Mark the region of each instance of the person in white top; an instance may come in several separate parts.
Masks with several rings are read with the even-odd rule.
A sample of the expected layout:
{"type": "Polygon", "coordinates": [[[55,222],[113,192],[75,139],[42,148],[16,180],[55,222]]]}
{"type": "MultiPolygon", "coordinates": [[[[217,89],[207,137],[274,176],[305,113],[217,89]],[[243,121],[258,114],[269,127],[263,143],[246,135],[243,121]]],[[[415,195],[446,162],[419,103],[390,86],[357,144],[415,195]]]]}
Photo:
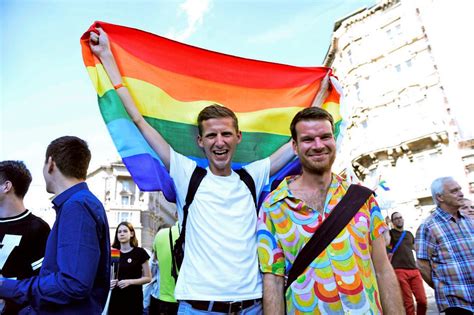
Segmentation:
{"type": "MultiPolygon", "coordinates": [[[[200,314],[204,311],[219,313],[261,314],[262,280],[258,265],[256,234],[256,208],[250,191],[242,180],[231,168],[231,162],[237,146],[241,141],[242,137],[235,114],[228,108],[217,105],[211,105],[202,110],[197,118],[199,131],[197,142],[204,152],[209,162],[206,175],[200,184],[190,208],[186,228],[186,242],[184,259],[176,285],[175,296],[180,303],[178,314],[200,314]]],[[[177,189],[177,198],[178,214],[182,220],[182,211],[191,176],[197,163],[174,151],[162,136],[146,122],[139,112],[127,88],[124,86],[116,89],[128,113],[147,141],[156,152],[170,173],[177,189]]],[[[254,162],[244,167],[255,182],[257,197],[269,180],[269,176],[275,173],[294,157],[289,141],[268,158],[254,162]]],[[[90,32],[90,46],[92,51],[101,61],[111,81],[115,86],[123,82],[111,50],[107,35],[102,29],[97,28],[98,34],[90,32]]]]}

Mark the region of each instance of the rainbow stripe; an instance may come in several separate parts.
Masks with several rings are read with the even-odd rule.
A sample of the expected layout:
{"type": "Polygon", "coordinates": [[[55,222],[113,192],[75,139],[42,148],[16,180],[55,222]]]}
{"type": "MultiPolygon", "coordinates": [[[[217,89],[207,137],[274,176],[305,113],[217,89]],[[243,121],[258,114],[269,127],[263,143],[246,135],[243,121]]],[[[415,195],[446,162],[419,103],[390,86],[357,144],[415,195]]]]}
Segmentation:
{"type": "Polygon", "coordinates": [[[119,259],[120,257],[120,250],[115,248],[111,248],[111,258],[114,259],[119,259]]]}
{"type": "MultiPolygon", "coordinates": [[[[205,106],[215,103],[224,105],[236,112],[244,139],[235,154],[233,167],[238,167],[249,162],[269,156],[290,138],[289,126],[294,114],[303,108],[311,106],[319,94],[324,96],[319,104],[332,113],[336,122],[336,135],[342,120],[339,111],[339,93],[330,80],[323,80],[331,76],[331,69],[320,67],[297,67],[242,58],[218,53],[179,43],[159,36],[130,28],[97,21],[81,38],[82,53],[85,65],[98,95],[100,111],[122,159],[141,191],[162,191],[168,200],[175,201],[173,182],[156,153],[151,148],[128,116],[101,63],[91,52],[88,44],[89,32],[95,25],[99,25],[108,33],[112,50],[123,78],[140,112],[153,127],[158,130],[176,151],[197,161],[200,166],[207,166],[207,160],[196,144],[197,129],[196,120],[198,114],[205,106]]],[[[293,161],[271,179],[280,179],[290,173],[299,171],[298,161],[293,161]]]]}

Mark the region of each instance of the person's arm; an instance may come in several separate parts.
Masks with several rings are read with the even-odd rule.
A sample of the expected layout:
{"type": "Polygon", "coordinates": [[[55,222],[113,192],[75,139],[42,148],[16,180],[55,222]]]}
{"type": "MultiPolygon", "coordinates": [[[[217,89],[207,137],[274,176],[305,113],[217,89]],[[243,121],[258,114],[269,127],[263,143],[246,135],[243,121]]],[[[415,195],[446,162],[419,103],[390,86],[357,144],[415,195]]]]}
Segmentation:
{"type": "Polygon", "coordinates": [[[264,314],[281,315],[285,314],[284,289],[284,277],[275,275],[270,273],[265,273],[263,276],[263,308],[264,314]]]}
{"type": "Polygon", "coordinates": [[[417,259],[417,266],[420,271],[421,274],[423,279],[430,287],[434,289],[434,282],[433,284],[431,273],[432,275],[432,269],[429,261],[427,260],[417,259]]]}
{"type": "Polygon", "coordinates": [[[417,266],[421,274],[423,279],[430,287],[434,289],[434,284],[432,278],[432,268],[430,262],[430,256],[431,258],[437,241],[432,237],[431,230],[424,222],[419,227],[416,233],[415,243],[415,247],[417,260],[417,266]]]}
{"type": "Polygon", "coordinates": [[[294,152],[291,144],[291,140],[282,146],[270,156],[270,176],[274,175],[277,172],[291,160],[294,156],[294,152]]]}
{"type": "Polygon", "coordinates": [[[387,314],[405,314],[404,309],[401,292],[397,278],[387,256],[384,238],[381,236],[372,241],[372,251],[371,255],[376,275],[377,282],[379,289],[380,296],[383,312],[387,314]]]}
{"type": "Polygon", "coordinates": [[[140,285],[151,282],[151,272],[149,264],[147,259],[142,265],[142,276],[141,278],[133,279],[126,279],[118,281],[117,286],[122,289],[131,285],[140,285]]]}
{"type": "MultiPolygon", "coordinates": [[[[157,153],[167,169],[169,171],[170,157],[170,146],[160,133],[153,128],[143,117],[138,110],[134,101],[127,87],[121,87],[116,90],[127,112],[153,150],[157,153]]],[[[118,84],[122,83],[122,78],[110,47],[110,43],[107,35],[101,28],[97,28],[99,35],[93,32],[90,33],[90,47],[92,51],[100,60],[111,81],[114,86],[118,84]]]]}
{"type": "Polygon", "coordinates": [[[34,308],[41,304],[49,303],[63,305],[79,301],[89,296],[95,281],[101,254],[99,241],[95,222],[84,205],[78,202],[69,202],[64,205],[56,224],[58,228],[57,237],[56,260],[59,271],[43,276],[35,276],[31,278],[22,280],[4,280],[0,284],[0,298],[8,298],[19,304],[28,303],[34,308]]]}

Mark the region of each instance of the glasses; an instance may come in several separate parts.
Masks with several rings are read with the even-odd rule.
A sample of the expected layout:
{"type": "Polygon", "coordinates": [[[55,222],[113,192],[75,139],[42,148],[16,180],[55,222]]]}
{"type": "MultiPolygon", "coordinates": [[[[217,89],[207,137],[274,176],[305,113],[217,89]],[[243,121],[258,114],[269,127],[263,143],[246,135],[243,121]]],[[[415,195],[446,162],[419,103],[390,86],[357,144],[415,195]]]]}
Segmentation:
{"type": "Polygon", "coordinates": [[[394,216],[393,221],[398,220],[404,219],[401,217],[395,217],[394,216]]]}

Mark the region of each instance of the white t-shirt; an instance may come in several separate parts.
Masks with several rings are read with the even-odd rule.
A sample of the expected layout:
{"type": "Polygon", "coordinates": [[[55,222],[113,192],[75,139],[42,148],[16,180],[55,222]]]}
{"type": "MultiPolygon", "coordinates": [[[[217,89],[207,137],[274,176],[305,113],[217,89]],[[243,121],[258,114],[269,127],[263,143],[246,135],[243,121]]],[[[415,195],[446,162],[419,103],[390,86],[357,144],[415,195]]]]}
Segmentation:
{"type": "MultiPolygon", "coordinates": [[[[185,255],[176,286],[175,293],[176,300],[237,301],[258,298],[262,298],[262,280],[258,265],[256,234],[257,219],[255,206],[251,193],[238,174],[234,172],[229,176],[215,176],[207,167],[207,173],[199,186],[193,201],[188,211],[186,232],[185,255]]],[[[177,192],[178,215],[181,221],[190,178],[196,166],[196,162],[170,149],[170,174],[174,181],[177,192]]],[[[258,197],[269,179],[270,161],[268,158],[250,164],[244,167],[254,180],[258,197]]]]}

